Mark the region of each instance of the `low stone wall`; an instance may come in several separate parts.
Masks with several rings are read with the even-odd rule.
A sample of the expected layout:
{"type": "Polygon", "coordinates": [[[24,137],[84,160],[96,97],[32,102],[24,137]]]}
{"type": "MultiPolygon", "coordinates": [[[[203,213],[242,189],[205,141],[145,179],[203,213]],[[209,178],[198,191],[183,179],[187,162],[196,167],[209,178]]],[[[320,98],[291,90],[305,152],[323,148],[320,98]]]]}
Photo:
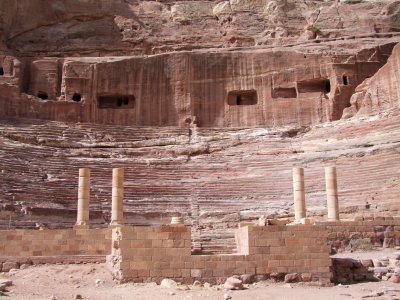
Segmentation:
{"type": "Polygon", "coordinates": [[[50,256],[73,255],[108,255],[111,251],[111,229],[78,229],[45,230],[0,230],[0,256],[24,257],[33,256],[50,256]]]}
{"type": "Polygon", "coordinates": [[[365,250],[370,250],[376,247],[391,248],[396,246],[400,246],[400,217],[392,217],[388,218],[382,218],[374,220],[353,221],[329,222],[320,223],[321,225],[325,225],[328,232],[328,242],[331,249],[331,253],[341,252],[346,250],[350,251],[365,250]]]}
{"type": "Polygon", "coordinates": [[[291,226],[247,227],[239,228],[236,235],[238,248],[238,255],[191,255],[191,244],[189,228],[182,226],[150,227],[120,227],[113,229],[112,237],[113,243],[112,254],[107,258],[112,267],[115,278],[121,282],[128,281],[140,282],[149,280],[159,282],[165,277],[172,278],[181,282],[189,283],[199,279],[213,283],[219,283],[230,276],[243,274],[273,276],[278,274],[299,273],[299,280],[329,282],[331,277],[329,251],[326,241],[327,233],[324,226],[312,226],[299,225],[291,226]]]}
{"type": "Polygon", "coordinates": [[[58,257],[67,256],[82,259],[97,259],[78,256],[107,256],[107,261],[111,267],[115,279],[121,282],[130,281],[140,282],[149,280],[159,282],[164,278],[171,278],[181,282],[190,283],[196,280],[207,281],[211,283],[220,283],[230,276],[247,274],[264,277],[283,278],[285,274],[297,274],[293,278],[299,281],[313,281],[328,282],[331,278],[331,260],[329,256],[329,247],[340,249],[349,245],[353,247],[376,243],[391,246],[398,245],[400,237],[399,220],[394,218],[385,220],[342,222],[323,222],[316,225],[293,225],[245,226],[236,230],[237,254],[221,255],[191,255],[192,240],[189,227],[181,226],[162,226],[142,227],[120,226],[110,229],[91,229],[81,228],[54,230],[0,230],[0,257],[27,258],[48,258],[55,263],[58,257]]]}
{"type": "MultiPolygon", "coordinates": [[[[386,281],[388,280],[395,283],[400,283],[400,252],[395,252],[382,258],[371,258],[373,259],[365,258],[361,259],[345,258],[338,258],[336,257],[332,258],[333,266],[332,265],[333,276],[332,281],[335,283],[339,283],[346,284],[367,281],[379,281],[381,280],[386,281]]],[[[375,253],[370,256],[376,256],[375,253]]]]}

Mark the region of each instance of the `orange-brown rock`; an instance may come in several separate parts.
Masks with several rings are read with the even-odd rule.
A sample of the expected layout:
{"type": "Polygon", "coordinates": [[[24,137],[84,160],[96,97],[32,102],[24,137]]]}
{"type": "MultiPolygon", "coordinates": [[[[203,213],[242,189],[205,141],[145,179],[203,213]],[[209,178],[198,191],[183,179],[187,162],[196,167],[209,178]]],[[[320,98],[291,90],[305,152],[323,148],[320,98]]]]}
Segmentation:
{"type": "Polygon", "coordinates": [[[182,216],[186,224],[193,224],[194,248],[217,252],[234,246],[232,228],[242,221],[250,222],[264,215],[266,219],[293,217],[293,203],[291,169],[295,166],[304,167],[307,216],[317,219],[327,214],[323,167],[333,165],[337,168],[340,217],[373,218],[382,215],[399,215],[399,136],[400,132],[399,91],[399,1],[320,1],[266,0],[194,1],[74,0],[68,1],[2,0],[0,8],[0,228],[71,227],[76,221],[77,193],[77,169],[91,168],[90,224],[105,227],[110,221],[112,168],[125,168],[124,199],[124,218],[127,225],[168,224],[172,216],[182,216]]]}
{"type": "Polygon", "coordinates": [[[304,126],[340,119],[344,108],[349,106],[349,99],[356,86],[366,78],[373,75],[386,61],[394,45],[395,38],[390,38],[385,44],[347,54],[335,55],[308,54],[300,52],[301,48],[291,50],[284,48],[277,50],[252,50],[205,52],[201,51],[175,53],[136,58],[79,58],[13,59],[6,57],[12,66],[5,68],[6,74],[0,80],[4,91],[0,97],[1,116],[34,118],[68,122],[84,122],[123,125],[156,126],[187,126],[195,118],[197,127],[240,127],[257,126],[278,127],[287,125],[304,126]]]}
{"type": "Polygon", "coordinates": [[[312,38],[336,38],[398,31],[399,0],[371,1],[263,0],[197,1],[181,1],[91,0],[87,1],[77,0],[48,2],[39,0],[3,0],[0,4],[0,29],[4,49],[30,56],[67,56],[71,55],[90,56],[153,54],[178,50],[189,50],[203,48],[221,48],[243,46],[292,44],[305,39],[305,26],[311,28],[312,38]]]}
{"type": "Polygon", "coordinates": [[[368,78],[357,87],[355,92],[351,98],[351,107],[345,109],[344,117],[350,117],[355,114],[362,115],[374,114],[386,111],[397,110],[400,108],[400,76],[399,72],[400,60],[400,45],[398,45],[394,48],[393,53],[384,67],[383,67],[370,78],[368,78]]]}

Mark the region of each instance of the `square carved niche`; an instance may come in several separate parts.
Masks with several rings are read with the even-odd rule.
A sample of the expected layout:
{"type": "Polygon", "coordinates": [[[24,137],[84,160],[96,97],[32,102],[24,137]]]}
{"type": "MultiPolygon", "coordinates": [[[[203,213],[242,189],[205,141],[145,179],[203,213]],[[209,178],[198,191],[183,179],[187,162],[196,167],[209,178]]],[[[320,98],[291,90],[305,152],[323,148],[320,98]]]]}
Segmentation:
{"type": "Polygon", "coordinates": [[[258,103],[258,98],[256,90],[238,90],[234,91],[230,91],[228,94],[228,105],[234,106],[238,106],[255,105],[258,103]]]}
{"type": "Polygon", "coordinates": [[[272,98],[297,98],[297,92],[295,87],[277,87],[272,90],[272,98]]]}
{"type": "Polygon", "coordinates": [[[319,79],[314,79],[301,81],[297,82],[297,88],[299,93],[313,93],[317,92],[324,93],[330,93],[331,89],[331,87],[330,80],[326,78],[317,78],[319,79]]]}
{"type": "Polygon", "coordinates": [[[134,108],[136,99],[134,95],[100,95],[102,96],[98,96],[98,108],[101,109],[121,109],[134,108]]]}

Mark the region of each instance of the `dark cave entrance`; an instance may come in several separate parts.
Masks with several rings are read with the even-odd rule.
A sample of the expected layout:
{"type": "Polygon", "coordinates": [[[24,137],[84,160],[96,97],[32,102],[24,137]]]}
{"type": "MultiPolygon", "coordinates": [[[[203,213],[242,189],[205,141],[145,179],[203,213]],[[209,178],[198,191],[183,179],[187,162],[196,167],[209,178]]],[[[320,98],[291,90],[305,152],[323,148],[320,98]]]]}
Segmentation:
{"type": "Polygon", "coordinates": [[[37,97],[43,100],[47,100],[48,98],[48,94],[46,92],[40,91],[37,93],[37,97]]]}

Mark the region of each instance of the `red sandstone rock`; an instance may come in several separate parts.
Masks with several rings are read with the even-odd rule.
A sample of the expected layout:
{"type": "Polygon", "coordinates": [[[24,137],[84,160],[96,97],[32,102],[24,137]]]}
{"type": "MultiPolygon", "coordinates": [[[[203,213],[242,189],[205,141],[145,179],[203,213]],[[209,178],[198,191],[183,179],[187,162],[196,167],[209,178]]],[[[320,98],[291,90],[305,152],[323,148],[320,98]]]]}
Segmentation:
{"type": "MultiPolygon", "coordinates": [[[[324,188],[320,170],[327,161],[338,166],[341,214],[350,214],[397,214],[399,209],[397,137],[400,121],[397,110],[399,46],[393,47],[400,40],[396,28],[399,15],[399,1],[362,2],[312,1],[177,1],[67,1],[48,4],[38,0],[5,1],[0,2],[0,172],[0,227],[39,228],[68,227],[75,223],[77,190],[76,169],[89,166],[93,169],[91,216],[94,227],[108,224],[111,190],[109,170],[116,165],[127,170],[125,204],[127,220],[130,224],[162,224],[178,211],[188,220],[195,219],[195,248],[213,252],[232,252],[234,238],[231,229],[241,221],[254,221],[261,215],[289,218],[292,213],[291,169],[293,165],[306,165],[307,205],[318,218],[324,214],[324,188]],[[333,123],[341,118],[349,118],[356,114],[360,117],[333,123]],[[380,114],[376,119],[368,118],[369,113],[380,114]]],[[[367,237],[382,247],[382,232],[367,237]]],[[[399,245],[400,237],[396,236],[388,245],[399,245]]],[[[339,250],[346,243],[339,239],[339,250]]]]}
{"type": "Polygon", "coordinates": [[[293,283],[299,281],[300,277],[299,274],[295,273],[289,273],[291,274],[286,274],[284,280],[285,283],[293,283]]]}
{"type": "Polygon", "coordinates": [[[352,97],[350,101],[351,107],[344,110],[344,116],[348,117],[355,114],[362,115],[381,112],[399,108],[398,95],[400,88],[399,82],[400,82],[398,71],[398,66],[400,58],[400,45],[397,45],[394,49],[392,54],[386,65],[382,68],[373,76],[365,80],[361,85],[356,88],[356,92],[352,97]]]}
{"type": "Polygon", "coordinates": [[[254,281],[255,277],[255,275],[251,274],[245,274],[240,276],[240,280],[241,280],[243,284],[250,284],[254,281]]]}
{"type": "Polygon", "coordinates": [[[93,0],[87,1],[72,0],[61,4],[55,3],[50,5],[38,0],[25,0],[16,2],[12,0],[5,0],[0,3],[2,40],[2,46],[21,53],[40,56],[44,53],[53,56],[76,54],[90,56],[152,54],[169,51],[221,47],[292,44],[304,40],[304,27],[313,26],[312,37],[332,39],[358,35],[373,35],[396,31],[399,13],[398,8],[398,1],[343,3],[331,0],[327,1],[279,1],[176,1],[172,3],[168,1],[122,1],[93,0]]]}
{"type": "Polygon", "coordinates": [[[18,269],[19,267],[19,263],[15,262],[4,262],[2,265],[2,272],[8,272],[12,269],[18,269]]]}
{"type": "Polygon", "coordinates": [[[226,289],[233,290],[238,290],[243,289],[243,285],[242,280],[232,277],[228,277],[230,278],[227,278],[224,284],[224,286],[226,289]]]}
{"type": "Polygon", "coordinates": [[[389,280],[391,282],[396,283],[400,283],[400,275],[396,274],[394,274],[394,276],[393,274],[389,280]]]}

